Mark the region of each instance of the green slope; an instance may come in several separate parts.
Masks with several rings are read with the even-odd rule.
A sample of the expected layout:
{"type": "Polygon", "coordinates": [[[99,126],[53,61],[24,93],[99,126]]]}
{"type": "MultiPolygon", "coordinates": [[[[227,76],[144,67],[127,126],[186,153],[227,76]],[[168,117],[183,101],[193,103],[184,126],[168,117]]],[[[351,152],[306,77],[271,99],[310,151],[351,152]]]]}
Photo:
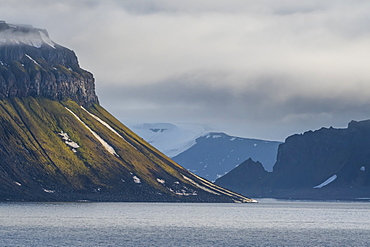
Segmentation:
{"type": "Polygon", "coordinates": [[[179,201],[220,202],[243,201],[248,202],[252,200],[224,189],[192,174],[155,149],[117,120],[98,104],[93,105],[86,110],[73,101],[66,101],[60,102],[42,98],[25,97],[21,98],[5,99],[0,101],[0,200],[30,200],[71,201],[80,200],[103,201],[179,201]]]}

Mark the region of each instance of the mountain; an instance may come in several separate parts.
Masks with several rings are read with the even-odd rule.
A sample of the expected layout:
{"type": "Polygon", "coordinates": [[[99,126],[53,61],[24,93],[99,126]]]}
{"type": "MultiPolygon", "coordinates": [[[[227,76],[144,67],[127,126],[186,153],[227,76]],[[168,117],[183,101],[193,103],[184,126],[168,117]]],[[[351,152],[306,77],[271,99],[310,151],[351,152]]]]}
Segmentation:
{"type": "Polygon", "coordinates": [[[239,191],[248,192],[256,197],[264,197],[264,184],[269,177],[272,173],[265,170],[260,162],[256,162],[249,158],[240,164],[223,176],[217,179],[215,183],[219,184],[219,185],[234,189],[235,191],[239,191]]]}
{"type": "Polygon", "coordinates": [[[242,164],[229,173],[217,180],[215,184],[243,193],[251,192],[250,196],[281,198],[308,199],[330,199],[334,200],[343,199],[370,199],[370,120],[363,121],[351,121],[346,129],[324,128],[319,130],[306,132],[288,137],[279,147],[277,160],[272,173],[260,172],[262,166],[253,161],[246,164],[242,164]],[[252,188],[259,188],[258,192],[252,188]],[[254,180],[257,175],[260,179],[254,180]]]}
{"type": "Polygon", "coordinates": [[[196,144],[196,139],[201,136],[209,132],[208,128],[202,125],[192,124],[181,124],[159,123],[146,123],[142,124],[137,124],[129,126],[134,132],[143,138],[150,144],[158,149],[169,157],[173,157],[185,151],[191,147],[196,144]]]}
{"type": "Polygon", "coordinates": [[[165,154],[172,158],[176,162],[192,172],[200,176],[213,181],[230,171],[246,159],[251,158],[260,161],[263,165],[265,170],[271,171],[276,159],[279,142],[253,139],[230,136],[221,132],[212,132],[204,126],[192,124],[180,124],[156,123],[148,123],[129,126],[132,130],[147,141],[165,154]]]}
{"type": "Polygon", "coordinates": [[[77,58],[74,52],[52,41],[45,30],[25,25],[13,25],[0,21],[0,200],[35,201],[147,201],[190,202],[252,202],[253,200],[213,184],[206,180],[193,174],[168,158],[135,134],[111,115],[101,106],[95,93],[95,82],[92,74],[80,68],[77,58]]]}
{"type": "Polygon", "coordinates": [[[252,139],[230,136],[224,133],[216,132],[210,132],[194,140],[196,144],[183,152],[172,158],[176,162],[196,174],[212,181],[214,181],[234,168],[243,161],[250,158],[260,161],[263,165],[263,168],[268,171],[271,171],[276,159],[278,146],[281,142],[252,139]]]}
{"type": "Polygon", "coordinates": [[[46,30],[34,28],[30,26],[11,25],[4,22],[0,22],[0,70],[1,74],[0,81],[0,99],[31,96],[34,97],[45,97],[54,100],[62,100],[71,99],[80,105],[89,106],[99,102],[95,92],[94,79],[92,74],[80,68],[78,62],[77,58],[74,52],[55,43],[50,39],[46,30]]]}

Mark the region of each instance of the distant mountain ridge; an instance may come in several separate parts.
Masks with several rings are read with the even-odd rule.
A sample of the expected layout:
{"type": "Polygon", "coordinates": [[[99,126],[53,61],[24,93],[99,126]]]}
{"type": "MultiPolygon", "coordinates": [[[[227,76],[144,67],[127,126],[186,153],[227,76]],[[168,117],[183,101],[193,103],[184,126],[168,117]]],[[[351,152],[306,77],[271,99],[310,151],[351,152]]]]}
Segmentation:
{"type": "Polygon", "coordinates": [[[251,158],[257,160],[262,163],[264,170],[271,171],[276,159],[277,152],[280,142],[245,138],[230,136],[224,133],[216,132],[210,132],[196,139],[196,144],[185,151],[174,157],[172,159],[186,168],[198,175],[213,181],[225,174],[247,159],[251,158]]]}
{"type": "Polygon", "coordinates": [[[133,131],[143,138],[149,143],[154,146],[169,157],[173,157],[183,152],[188,149],[192,146],[196,144],[195,140],[199,137],[208,133],[210,129],[205,126],[196,124],[182,124],[160,123],[145,123],[143,124],[137,124],[129,126],[133,131]]]}
{"type": "Polygon", "coordinates": [[[73,51],[58,45],[49,38],[46,31],[26,25],[13,25],[0,21],[0,201],[129,201],[152,202],[254,202],[254,200],[216,185],[190,172],[173,161],[139,137],[100,106],[95,91],[94,79],[91,73],[80,68],[76,56],[73,51]]]}
{"type": "Polygon", "coordinates": [[[276,161],[277,150],[280,142],[245,138],[230,136],[221,132],[215,132],[209,131],[205,126],[190,124],[176,124],[154,123],[148,124],[132,125],[131,129],[147,141],[170,157],[176,162],[192,172],[198,175],[213,181],[228,172],[247,159],[252,158],[261,162],[267,171],[272,171],[272,167],[276,161]]]}
{"type": "Polygon", "coordinates": [[[370,120],[351,121],[346,129],[323,128],[319,130],[306,132],[288,137],[279,147],[277,160],[272,173],[265,173],[258,167],[262,165],[252,161],[241,165],[217,180],[216,184],[226,187],[235,191],[257,197],[291,198],[296,199],[330,199],[334,200],[343,199],[370,199],[370,120]]]}

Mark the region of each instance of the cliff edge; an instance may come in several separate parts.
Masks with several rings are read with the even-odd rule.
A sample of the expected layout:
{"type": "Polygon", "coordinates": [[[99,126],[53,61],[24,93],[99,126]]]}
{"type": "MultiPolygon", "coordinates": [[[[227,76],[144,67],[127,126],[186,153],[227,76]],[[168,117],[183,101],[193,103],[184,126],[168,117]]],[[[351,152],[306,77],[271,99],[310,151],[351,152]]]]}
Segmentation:
{"type": "Polygon", "coordinates": [[[65,100],[70,99],[82,105],[87,107],[99,102],[95,92],[95,88],[93,75],[89,72],[80,68],[77,57],[73,51],[58,44],[51,40],[46,30],[37,28],[27,25],[15,25],[0,21],[0,99],[8,98],[33,96],[34,97],[43,97],[54,100],[65,100]]]}

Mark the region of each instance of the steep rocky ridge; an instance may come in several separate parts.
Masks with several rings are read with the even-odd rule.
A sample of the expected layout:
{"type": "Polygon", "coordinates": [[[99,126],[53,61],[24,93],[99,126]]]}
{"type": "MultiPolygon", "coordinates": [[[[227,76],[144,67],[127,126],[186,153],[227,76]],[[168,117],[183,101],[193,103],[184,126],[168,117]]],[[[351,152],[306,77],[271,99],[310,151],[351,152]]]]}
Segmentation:
{"type": "MultiPolygon", "coordinates": [[[[259,187],[260,189],[258,196],[263,197],[317,199],[345,199],[370,198],[370,120],[360,121],[361,122],[351,121],[346,129],[324,128],[314,131],[309,131],[302,134],[290,136],[279,147],[277,160],[272,173],[263,175],[261,181],[255,181],[254,177],[261,175],[250,169],[241,172],[243,175],[238,174],[238,178],[235,173],[229,173],[215,182],[218,184],[242,193],[252,192],[250,187],[259,187]],[[248,180],[253,181],[249,186],[244,186],[240,180],[248,180]],[[237,184],[235,180],[239,181],[237,184]]],[[[252,193],[251,196],[256,196],[256,193],[252,193]]],[[[251,166],[256,164],[247,164],[251,166]]]]}
{"type": "Polygon", "coordinates": [[[45,97],[54,100],[62,100],[71,99],[82,105],[88,106],[99,102],[95,92],[94,79],[91,73],[80,68],[76,55],[73,51],[55,43],[50,39],[46,30],[34,28],[30,26],[11,25],[0,21],[0,99],[16,97],[24,97],[28,96],[39,97],[45,97]]]}
{"type": "Polygon", "coordinates": [[[144,141],[116,119],[100,106],[94,90],[94,80],[92,74],[80,68],[75,54],[70,50],[55,43],[48,38],[46,31],[28,26],[11,25],[0,21],[1,98],[0,103],[0,201],[10,200],[43,201],[76,201],[80,200],[99,201],[158,201],[181,202],[252,202],[253,200],[213,184],[206,180],[191,173],[164,155],[144,141]]]}

